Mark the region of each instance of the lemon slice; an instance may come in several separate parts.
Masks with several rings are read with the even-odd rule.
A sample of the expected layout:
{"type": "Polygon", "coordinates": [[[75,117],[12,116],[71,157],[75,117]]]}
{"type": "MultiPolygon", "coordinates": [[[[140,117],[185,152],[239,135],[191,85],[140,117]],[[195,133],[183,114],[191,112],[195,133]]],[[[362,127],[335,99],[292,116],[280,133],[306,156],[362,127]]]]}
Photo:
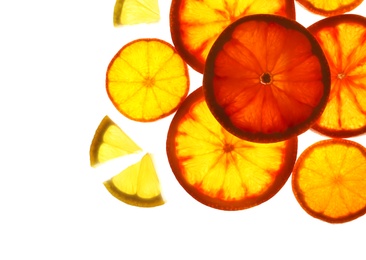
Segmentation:
{"type": "Polygon", "coordinates": [[[146,153],[140,161],[130,166],[103,184],[112,195],[118,199],[130,205],[141,207],[153,207],[163,205],[164,201],[161,195],[160,183],[150,154],[146,153]]]}
{"type": "Polygon", "coordinates": [[[90,165],[93,167],[97,166],[97,165],[116,158],[126,155],[138,152],[142,150],[136,143],[132,141],[130,137],[120,128],[107,116],[105,116],[99,125],[96,131],[90,147],[90,165]]]}
{"type": "Polygon", "coordinates": [[[114,8],[114,15],[113,20],[115,28],[116,27],[124,25],[130,25],[142,23],[152,23],[160,21],[160,13],[158,4],[158,0],[116,0],[114,8]]]}

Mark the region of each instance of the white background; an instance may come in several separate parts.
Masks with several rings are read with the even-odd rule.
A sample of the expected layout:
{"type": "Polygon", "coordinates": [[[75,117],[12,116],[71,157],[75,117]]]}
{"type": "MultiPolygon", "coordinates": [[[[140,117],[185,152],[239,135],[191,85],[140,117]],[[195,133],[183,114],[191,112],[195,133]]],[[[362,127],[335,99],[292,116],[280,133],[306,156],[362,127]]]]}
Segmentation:
{"type": "MultiPolygon", "coordinates": [[[[144,123],[132,122],[118,113],[111,104],[105,92],[105,71],[112,57],[123,45],[136,38],[155,37],[171,42],[168,19],[170,0],[160,0],[161,22],[156,24],[114,28],[112,21],[115,0],[95,0],[31,1],[20,0],[0,2],[0,139],[0,259],[225,259],[366,259],[365,242],[366,216],[345,224],[334,225],[312,218],[301,209],[292,193],[290,182],[272,199],[257,207],[242,211],[232,212],[221,211],[204,206],[193,199],[179,186],[170,169],[165,153],[165,139],[171,116],[155,123],[144,123]],[[120,171],[127,161],[120,161],[111,168],[92,169],[89,165],[89,147],[96,128],[103,117],[107,114],[146,151],[153,153],[166,204],[159,207],[146,209],[129,206],[112,197],[101,183],[120,171]]],[[[312,15],[297,5],[297,18],[305,27],[322,18],[312,15]]],[[[308,131],[299,137],[299,153],[313,142],[324,138],[308,131]]],[[[202,75],[191,70],[191,92],[201,85],[202,75]]],[[[361,14],[366,12],[366,2],[352,12],[361,14]]],[[[366,141],[364,136],[353,139],[365,145],[366,141]]]]}

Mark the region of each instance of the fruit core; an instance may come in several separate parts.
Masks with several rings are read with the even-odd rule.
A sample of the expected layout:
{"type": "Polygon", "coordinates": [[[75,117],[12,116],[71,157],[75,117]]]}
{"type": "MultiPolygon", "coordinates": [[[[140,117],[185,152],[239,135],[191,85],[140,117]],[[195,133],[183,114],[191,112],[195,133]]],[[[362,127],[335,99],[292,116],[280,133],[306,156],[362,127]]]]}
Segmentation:
{"type": "Polygon", "coordinates": [[[261,84],[266,85],[268,85],[272,83],[272,75],[270,73],[266,72],[264,73],[260,76],[260,80],[261,84]]]}
{"type": "Polygon", "coordinates": [[[153,87],[155,84],[155,79],[151,77],[146,77],[144,80],[144,85],[147,87],[153,87]]]}
{"type": "Polygon", "coordinates": [[[225,153],[229,153],[234,150],[234,145],[233,145],[229,143],[225,143],[223,149],[223,150],[225,153]]]}
{"type": "Polygon", "coordinates": [[[346,74],[342,72],[340,73],[338,73],[337,78],[341,80],[346,77],[346,74]]]}

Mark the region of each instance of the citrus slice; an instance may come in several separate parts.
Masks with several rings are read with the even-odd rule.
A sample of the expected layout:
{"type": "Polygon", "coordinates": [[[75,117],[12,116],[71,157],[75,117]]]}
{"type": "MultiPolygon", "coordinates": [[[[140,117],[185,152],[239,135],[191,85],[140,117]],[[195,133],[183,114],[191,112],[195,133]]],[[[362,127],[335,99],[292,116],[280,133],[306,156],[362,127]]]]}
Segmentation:
{"type": "Polygon", "coordinates": [[[328,64],[320,46],[308,30],[295,21],[280,16],[264,14],[247,16],[239,19],[227,27],[214,44],[208,56],[204,73],[203,86],[207,104],[213,114],[226,130],[243,139],[255,142],[275,142],[284,140],[307,131],[320,115],[325,107],[330,91],[330,73],[328,64]]]}
{"type": "Polygon", "coordinates": [[[279,191],[290,176],[297,154],[297,137],[281,142],[266,144],[252,143],[238,138],[228,132],[217,122],[208,109],[203,95],[202,88],[198,88],[185,100],[173,118],[168,132],[167,143],[167,155],[172,170],[176,178],[183,188],[196,200],[208,206],[223,210],[237,210],[249,208],[260,204],[271,198],[279,191]]]}
{"type": "Polygon", "coordinates": [[[187,95],[189,88],[189,83],[188,68],[185,62],[181,58],[172,45],[160,39],[139,39],[131,42],[122,47],[120,51],[116,54],[108,66],[106,83],[107,91],[110,99],[119,112],[133,120],[143,122],[154,121],[167,116],[174,112],[187,95]]]}
{"type": "Polygon", "coordinates": [[[366,151],[364,147],[355,142],[343,139],[330,139],[315,143],[306,149],[300,156],[295,165],[292,177],[292,185],[294,194],[299,203],[306,212],[312,216],[321,220],[332,223],[340,223],[350,221],[357,218],[366,213],[366,151]]]}
{"type": "Polygon", "coordinates": [[[90,148],[90,163],[92,167],[94,167],[100,164],[113,159],[130,154],[138,152],[142,150],[136,143],[132,141],[130,137],[120,128],[106,115],[102,120],[97,129],[93,138],[90,148]]]}
{"type": "Polygon", "coordinates": [[[353,10],[363,2],[363,0],[336,0],[338,1],[332,0],[297,0],[297,2],[310,12],[324,16],[332,16],[342,14],[349,11],[353,10]]]}
{"type": "Polygon", "coordinates": [[[164,201],[161,194],[160,183],[150,154],[145,154],[140,161],[127,168],[120,173],[104,183],[105,186],[112,195],[118,199],[130,205],[142,207],[153,207],[163,205],[164,201]]]}
{"type": "Polygon", "coordinates": [[[313,129],[325,135],[332,137],[349,137],[359,135],[366,132],[366,33],[366,18],[358,15],[345,14],[326,18],[314,24],[308,28],[316,38],[322,47],[327,58],[331,72],[331,90],[329,99],[326,107],[322,115],[313,126],[313,129]]]}
{"type": "Polygon", "coordinates": [[[160,21],[160,13],[159,9],[158,0],[117,0],[114,7],[114,11],[113,22],[115,27],[123,25],[130,25],[142,23],[152,23],[160,21]]]}
{"type": "Polygon", "coordinates": [[[221,32],[231,23],[241,17],[247,15],[263,13],[275,14],[295,19],[294,0],[275,0],[271,1],[261,0],[228,0],[224,1],[210,0],[173,0],[171,5],[170,16],[170,29],[173,42],[177,50],[189,65],[198,72],[203,73],[206,58],[211,47],[221,32]]]}

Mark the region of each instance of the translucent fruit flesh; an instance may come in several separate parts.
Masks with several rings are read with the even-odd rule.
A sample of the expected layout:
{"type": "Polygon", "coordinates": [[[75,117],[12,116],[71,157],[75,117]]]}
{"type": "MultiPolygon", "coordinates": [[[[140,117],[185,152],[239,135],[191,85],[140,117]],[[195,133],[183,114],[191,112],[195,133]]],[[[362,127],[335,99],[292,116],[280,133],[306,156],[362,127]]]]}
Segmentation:
{"type": "Polygon", "coordinates": [[[160,21],[160,13],[159,9],[158,0],[117,0],[114,7],[113,22],[115,27],[126,25],[130,25],[144,23],[152,23],[160,21]]]}
{"type": "Polygon", "coordinates": [[[254,1],[240,0],[229,0],[225,1],[209,0],[198,1],[194,0],[173,0],[171,5],[170,16],[170,24],[172,39],[176,48],[181,55],[190,66],[199,72],[203,73],[206,58],[211,47],[221,32],[231,23],[241,17],[252,14],[265,13],[274,14],[288,17],[295,20],[295,14],[294,1],[290,0],[278,0],[270,1],[258,0],[254,1]]]}
{"type": "Polygon", "coordinates": [[[153,207],[163,205],[164,201],[161,195],[160,183],[150,154],[145,154],[139,162],[130,166],[117,175],[108,180],[104,184],[108,191],[116,198],[130,205],[141,207],[153,207]]]}
{"type": "Polygon", "coordinates": [[[188,67],[175,50],[173,46],[166,42],[158,39],[138,39],[127,44],[116,54],[108,66],[106,84],[107,92],[110,99],[119,112],[125,116],[133,120],[143,122],[154,121],[167,116],[174,112],[187,95],[189,88],[189,84],[188,67]]]}
{"type": "Polygon", "coordinates": [[[259,142],[273,142],[282,141],[307,131],[323,111],[330,92],[330,73],[327,61],[319,45],[315,39],[306,29],[296,22],[283,17],[271,15],[253,15],[241,18],[226,28],[213,46],[208,56],[204,74],[203,87],[207,103],[211,111],[224,128],[233,134],[248,141],[259,142]]]}
{"type": "Polygon", "coordinates": [[[332,0],[297,0],[298,4],[299,3],[308,10],[313,13],[325,16],[333,16],[345,13],[354,9],[358,6],[364,1],[362,0],[336,0],[338,1],[332,0]]]}
{"type": "Polygon", "coordinates": [[[96,131],[91,144],[90,149],[90,163],[92,167],[94,167],[100,164],[119,157],[138,152],[142,150],[136,143],[132,141],[130,137],[126,135],[124,131],[120,128],[107,116],[105,116],[99,125],[96,131]]]}
{"type": "Polygon", "coordinates": [[[321,141],[310,146],[301,154],[295,165],[292,177],[292,187],[296,198],[305,211],[314,217],[330,223],[341,223],[350,221],[366,213],[366,151],[364,147],[355,142],[343,139],[328,139],[330,140],[321,141]]]}
{"type": "Polygon", "coordinates": [[[322,47],[327,58],[331,72],[331,89],[330,96],[325,109],[323,113],[313,126],[314,130],[330,137],[351,137],[366,133],[366,18],[358,15],[340,15],[323,19],[309,27],[309,31],[314,35],[322,47]]]}
{"type": "Polygon", "coordinates": [[[297,138],[295,137],[283,142],[268,144],[251,143],[238,138],[224,130],[211,114],[205,102],[202,89],[200,88],[188,96],[175,115],[170,126],[167,139],[167,153],[170,165],[176,178],[185,190],[195,199],[208,206],[224,210],[237,210],[252,207],[260,204],[269,199],[277,193],[289,177],[296,158],[297,150],[297,138]]]}

